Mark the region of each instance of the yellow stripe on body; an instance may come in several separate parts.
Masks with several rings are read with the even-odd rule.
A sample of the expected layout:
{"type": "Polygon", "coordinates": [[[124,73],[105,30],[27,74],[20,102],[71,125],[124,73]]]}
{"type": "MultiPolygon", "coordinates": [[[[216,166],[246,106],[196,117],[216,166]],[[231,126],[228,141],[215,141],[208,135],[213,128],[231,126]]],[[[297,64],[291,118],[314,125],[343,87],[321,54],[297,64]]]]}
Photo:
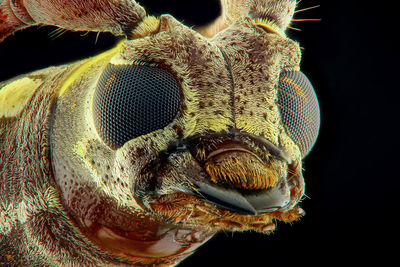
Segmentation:
{"type": "Polygon", "coordinates": [[[0,88],[0,117],[13,117],[18,115],[22,111],[29,99],[34,93],[43,83],[44,81],[38,78],[32,79],[34,78],[24,77],[13,81],[6,85],[2,88],[0,88]]]}
{"type": "Polygon", "coordinates": [[[57,97],[59,97],[63,95],[77,79],[81,77],[82,74],[86,72],[93,66],[97,64],[101,61],[109,60],[115,55],[116,55],[121,48],[123,41],[121,41],[117,46],[109,50],[94,57],[84,61],[73,70],[66,78],[62,86],[57,93],[57,97]]]}
{"type": "Polygon", "coordinates": [[[286,38],[286,35],[284,31],[278,26],[274,20],[265,18],[254,18],[253,21],[254,25],[262,27],[269,32],[277,34],[284,38],[286,38]]]}

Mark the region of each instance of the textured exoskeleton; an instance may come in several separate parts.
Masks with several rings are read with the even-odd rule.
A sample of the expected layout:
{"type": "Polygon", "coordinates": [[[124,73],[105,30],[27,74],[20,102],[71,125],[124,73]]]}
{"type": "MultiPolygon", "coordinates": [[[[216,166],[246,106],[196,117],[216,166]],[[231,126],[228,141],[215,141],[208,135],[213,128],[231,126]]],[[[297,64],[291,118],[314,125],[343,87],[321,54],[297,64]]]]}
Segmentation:
{"type": "Polygon", "coordinates": [[[309,152],[317,137],[319,125],[318,103],[310,82],[299,70],[301,53],[298,44],[284,36],[297,4],[295,0],[222,0],[222,16],[208,26],[195,31],[166,14],[158,18],[146,15],[144,9],[132,0],[1,0],[0,5],[0,41],[16,30],[32,25],[49,24],[72,30],[110,31],[114,34],[127,36],[116,47],[97,56],[71,64],[44,69],[0,83],[0,265],[84,266],[170,266],[178,263],[220,230],[239,231],[253,230],[264,234],[273,231],[277,220],[289,222],[304,215],[298,204],[305,192],[301,165],[303,157],[309,152]]]}

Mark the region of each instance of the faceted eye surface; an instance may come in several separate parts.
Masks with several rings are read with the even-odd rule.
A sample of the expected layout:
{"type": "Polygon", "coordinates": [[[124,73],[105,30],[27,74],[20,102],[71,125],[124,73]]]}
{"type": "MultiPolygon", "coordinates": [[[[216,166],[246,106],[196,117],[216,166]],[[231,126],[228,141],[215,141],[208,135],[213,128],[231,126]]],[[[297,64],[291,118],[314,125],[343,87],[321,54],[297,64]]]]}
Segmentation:
{"type": "Polygon", "coordinates": [[[317,138],[320,124],[320,111],[317,98],[313,88],[310,82],[304,74],[298,71],[283,71],[280,76],[280,80],[278,86],[278,105],[280,109],[281,117],[283,123],[286,127],[287,132],[292,139],[299,147],[303,157],[310,151],[317,138]]]}
{"type": "Polygon", "coordinates": [[[180,105],[181,93],[181,89],[173,75],[163,69],[151,66],[133,65],[115,65],[109,64],[103,72],[98,82],[94,96],[93,103],[94,121],[96,129],[105,143],[114,149],[120,147],[129,140],[165,127],[173,120],[177,113],[180,105]]]}

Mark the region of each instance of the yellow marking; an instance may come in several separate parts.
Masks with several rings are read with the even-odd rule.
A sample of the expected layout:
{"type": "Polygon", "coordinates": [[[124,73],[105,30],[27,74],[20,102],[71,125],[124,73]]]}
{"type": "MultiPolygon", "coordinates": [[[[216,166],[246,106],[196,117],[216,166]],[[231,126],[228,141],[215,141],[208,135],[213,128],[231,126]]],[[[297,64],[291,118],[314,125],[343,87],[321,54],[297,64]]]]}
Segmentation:
{"type": "Polygon", "coordinates": [[[88,71],[92,67],[102,61],[109,59],[120,51],[123,41],[122,41],[115,47],[101,54],[83,62],[82,64],[78,66],[70,73],[68,77],[66,77],[65,81],[60,89],[57,93],[58,98],[59,97],[63,95],[76,80],[80,78],[82,74],[88,71]]]}
{"type": "Polygon", "coordinates": [[[87,150],[86,152],[86,147],[83,141],[77,141],[77,142],[74,146],[74,150],[77,155],[78,155],[83,159],[85,158],[86,154],[87,150]]]}
{"type": "Polygon", "coordinates": [[[25,77],[20,79],[13,81],[1,89],[0,90],[0,117],[11,117],[15,116],[22,111],[29,99],[34,93],[43,83],[43,81],[39,79],[32,79],[28,77],[25,77]]]}
{"type": "Polygon", "coordinates": [[[285,82],[292,86],[296,91],[296,92],[304,101],[304,102],[308,103],[309,101],[309,100],[306,95],[302,89],[302,87],[297,84],[291,79],[288,77],[284,77],[283,80],[283,82],[285,82]]]}
{"type": "Polygon", "coordinates": [[[131,65],[131,62],[130,62],[124,58],[123,57],[122,58],[120,53],[118,53],[110,59],[110,63],[114,65],[131,65]]]}
{"type": "Polygon", "coordinates": [[[101,173],[98,172],[92,162],[86,157],[87,153],[87,151],[86,144],[88,139],[84,137],[83,136],[82,140],[77,141],[73,146],[73,150],[83,161],[85,165],[87,170],[91,173],[97,186],[97,189],[102,191],[103,192],[108,196],[113,197],[115,192],[113,192],[111,188],[105,185],[102,179],[101,178],[101,173]]]}
{"type": "Polygon", "coordinates": [[[158,32],[159,31],[160,23],[160,19],[156,17],[152,16],[148,16],[143,19],[143,20],[135,29],[129,37],[129,39],[133,39],[142,38],[147,36],[158,32]]]}
{"type": "Polygon", "coordinates": [[[282,37],[286,37],[285,33],[282,31],[280,27],[276,24],[274,20],[269,19],[257,18],[256,18],[252,21],[254,21],[254,25],[259,26],[263,28],[268,32],[274,33],[279,35],[282,37]]]}

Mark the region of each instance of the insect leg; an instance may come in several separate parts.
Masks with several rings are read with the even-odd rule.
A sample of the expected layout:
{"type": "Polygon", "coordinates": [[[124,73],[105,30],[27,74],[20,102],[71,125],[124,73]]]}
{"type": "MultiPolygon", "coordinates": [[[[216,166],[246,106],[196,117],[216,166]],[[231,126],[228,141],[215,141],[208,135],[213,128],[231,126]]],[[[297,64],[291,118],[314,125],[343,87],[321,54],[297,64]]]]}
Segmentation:
{"type": "Polygon", "coordinates": [[[83,0],[4,0],[0,2],[0,42],[6,38],[7,36],[20,29],[39,24],[54,25],[68,30],[108,32],[118,35],[129,34],[132,29],[146,16],[145,10],[133,0],[93,0],[89,1],[83,0]]]}
{"type": "Polygon", "coordinates": [[[32,18],[29,15],[24,8],[18,8],[20,2],[14,3],[8,0],[0,1],[0,42],[4,40],[8,36],[14,32],[18,30],[26,27],[33,22],[32,18]]]}

